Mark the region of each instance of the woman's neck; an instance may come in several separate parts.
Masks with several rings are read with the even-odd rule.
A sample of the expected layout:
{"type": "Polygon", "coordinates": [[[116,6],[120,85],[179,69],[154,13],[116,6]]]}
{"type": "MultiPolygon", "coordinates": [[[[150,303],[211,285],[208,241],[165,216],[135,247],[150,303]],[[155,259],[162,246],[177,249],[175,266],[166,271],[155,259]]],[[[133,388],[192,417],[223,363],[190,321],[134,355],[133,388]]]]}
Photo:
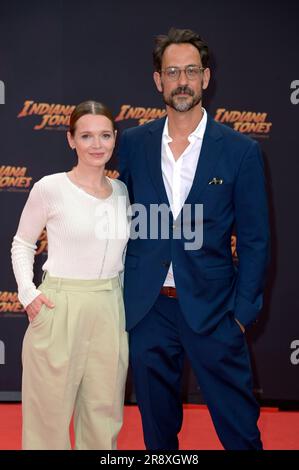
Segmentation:
{"type": "Polygon", "coordinates": [[[87,167],[79,163],[74,167],[72,171],[74,175],[76,180],[80,183],[90,187],[97,187],[101,186],[106,183],[105,170],[104,165],[98,168],[94,168],[87,167]]]}

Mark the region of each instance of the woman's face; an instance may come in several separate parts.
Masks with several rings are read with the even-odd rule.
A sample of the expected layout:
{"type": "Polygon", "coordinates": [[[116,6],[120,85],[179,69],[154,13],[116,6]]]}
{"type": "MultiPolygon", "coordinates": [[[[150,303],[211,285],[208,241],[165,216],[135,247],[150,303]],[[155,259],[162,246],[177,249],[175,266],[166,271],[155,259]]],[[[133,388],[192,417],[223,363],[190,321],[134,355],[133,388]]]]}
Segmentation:
{"type": "Polygon", "coordinates": [[[67,136],[69,144],[72,149],[76,149],[79,163],[86,166],[99,167],[103,166],[110,160],[115,145],[116,131],[114,132],[112,122],[105,116],[88,114],[79,118],[75,126],[75,131],[73,136],[68,132],[67,136]]]}

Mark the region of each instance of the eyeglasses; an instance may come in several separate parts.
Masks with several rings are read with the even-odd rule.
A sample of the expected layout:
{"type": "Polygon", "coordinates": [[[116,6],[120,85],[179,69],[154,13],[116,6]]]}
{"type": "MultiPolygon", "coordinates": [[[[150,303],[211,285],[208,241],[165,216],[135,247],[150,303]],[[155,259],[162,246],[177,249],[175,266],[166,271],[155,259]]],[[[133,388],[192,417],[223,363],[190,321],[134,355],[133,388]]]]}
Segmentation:
{"type": "Polygon", "coordinates": [[[163,72],[168,80],[171,81],[177,81],[180,77],[182,71],[185,71],[184,72],[186,76],[189,80],[194,80],[198,78],[199,76],[205,69],[206,68],[194,65],[190,65],[182,69],[178,67],[168,67],[165,69],[161,69],[160,73],[161,72],[163,72]]]}

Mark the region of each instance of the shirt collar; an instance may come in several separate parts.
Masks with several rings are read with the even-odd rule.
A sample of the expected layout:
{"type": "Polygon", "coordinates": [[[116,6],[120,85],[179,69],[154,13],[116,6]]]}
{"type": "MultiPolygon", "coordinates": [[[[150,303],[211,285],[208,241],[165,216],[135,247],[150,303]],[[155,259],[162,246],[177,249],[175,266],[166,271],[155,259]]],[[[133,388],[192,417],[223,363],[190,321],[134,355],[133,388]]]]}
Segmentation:
{"type": "MultiPolygon", "coordinates": [[[[188,141],[192,137],[203,140],[204,134],[206,128],[207,122],[207,114],[206,110],[202,107],[203,114],[202,118],[199,123],[195,130],[188,136],[188,141]]],[[[169,135],[168,130],[168,117],[166,117],[165,123],[163,131],[162,138],[167,143],[172,141],[172,139],[169,135]]]]}

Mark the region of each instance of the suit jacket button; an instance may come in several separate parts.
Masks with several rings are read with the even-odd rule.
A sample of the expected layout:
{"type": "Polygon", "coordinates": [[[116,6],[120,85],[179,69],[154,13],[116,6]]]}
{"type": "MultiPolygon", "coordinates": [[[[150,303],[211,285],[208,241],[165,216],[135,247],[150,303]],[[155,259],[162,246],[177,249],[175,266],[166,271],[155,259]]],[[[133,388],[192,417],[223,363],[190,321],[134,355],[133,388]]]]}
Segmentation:
{"type": "Polygon", "coordinates": [[[166,261],[163,261],[162,264],[165,268],[169,268],[170,266],[170,262],[166,261]]]}

